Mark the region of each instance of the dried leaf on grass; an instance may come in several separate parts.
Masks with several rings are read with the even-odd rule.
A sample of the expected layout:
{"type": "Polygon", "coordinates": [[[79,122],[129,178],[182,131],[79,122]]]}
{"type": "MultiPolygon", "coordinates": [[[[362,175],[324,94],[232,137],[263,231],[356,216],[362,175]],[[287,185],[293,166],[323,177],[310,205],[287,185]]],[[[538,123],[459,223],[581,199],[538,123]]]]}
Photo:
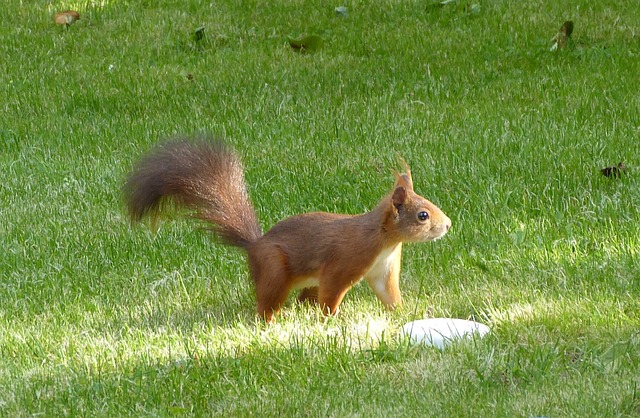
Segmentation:
{"type": "Polygon", "coordinates": [[[324,45],[324,40],[320,36],[316,35],[312,35],[299,39],[295,39],[289,38],[288,41],[290,46],[295,50],[301,52],[311,52],[319,50],[324,45]]]}
{"type": "Polygon", "coordinates": [[[80,14],[76,11],[70,10],[66,10],[68,11],[59,12],[54,15],[54,20],[55,24],[60,25],[67,27],[73,24],[80,19],[80,14]]]}
{"type": "Polygon", "coordinates": [[[552,40],[553,44],[550,49],[551,51],[560,50],[564,49],[568,40],[572,34],[574,25],[572,21],[565,21],[557,33],[552,40]]]}
{"type": "Polygon", "coordinates": [[[620,161],[616,167],[616,165],[612,166],[605,167],[600,170],[602,174],[606,177],[613,178],[617,178],[621,176],[622,174],[626,172],[626,168],[624,164],[620,161]]]}

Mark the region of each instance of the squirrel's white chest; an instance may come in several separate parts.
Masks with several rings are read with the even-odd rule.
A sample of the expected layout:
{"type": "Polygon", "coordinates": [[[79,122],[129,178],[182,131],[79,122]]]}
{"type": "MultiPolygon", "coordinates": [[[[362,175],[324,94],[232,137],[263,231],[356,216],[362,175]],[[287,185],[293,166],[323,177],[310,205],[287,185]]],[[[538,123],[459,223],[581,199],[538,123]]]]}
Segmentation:
{"type": "Polygon", "coordinates": [[[387,248],[381,252],[375,260],[370,269],[364,275],[364,277],[378,277],[385,276],[394,263],[398,256],[398,252],[401,251],[402,246],[399,244],[394,247],[387,248]]]}

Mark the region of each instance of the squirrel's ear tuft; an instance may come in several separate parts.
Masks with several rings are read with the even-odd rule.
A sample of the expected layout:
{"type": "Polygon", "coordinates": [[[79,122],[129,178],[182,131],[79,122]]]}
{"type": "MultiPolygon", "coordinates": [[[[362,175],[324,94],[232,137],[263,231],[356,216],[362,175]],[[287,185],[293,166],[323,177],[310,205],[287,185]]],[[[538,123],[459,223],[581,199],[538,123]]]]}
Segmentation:
{"type": "Polygon", "coordinates": [[[403,166],[405,172],[401,174],[395,171],[394,173],[396,177],[396,187],[402,186],[409,190],[413,190],[413,185],[411,173],[410,169],[407,163],[402,157],[398,157],[403,166]]]}
{"type": "Polygon", "coordinates": [[[407,198],[407,193],[406,188],[402,186],[399,186],[395,188],[395,189],[392,196],[392,203],[397,212],[398,212],[405,203],[407,198]]]}

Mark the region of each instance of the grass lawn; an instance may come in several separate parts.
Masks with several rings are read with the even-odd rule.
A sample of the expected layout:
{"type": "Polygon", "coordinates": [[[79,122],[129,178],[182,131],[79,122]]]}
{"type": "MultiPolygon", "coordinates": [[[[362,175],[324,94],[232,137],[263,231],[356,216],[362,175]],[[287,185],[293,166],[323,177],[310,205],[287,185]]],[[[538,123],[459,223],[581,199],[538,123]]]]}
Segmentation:
{"type": "Polygon", "coordinates": [[[431,1],[285,1],[133,0],[31,1],[5,0],[0,11],[0,200],[0,416],[402,416],[599,417],[640,415],[640,9],[635,1],[456,1],[440,6],[431,1]],[[449,234],[435,243],[405,245],[402,271],[403,309],[388,313],[365,284],[349,291],[337,317],[325,319],[316,308],[289,302],[274,325],[267,326],[255,317],[255,299],[243,253],[219,245],[195,223],[171,215],[155,234],[146,226],[131,228],[119,193],[126,175],[141,154],[166,137],[205,132],[226,138],[244,158],[251,193],[264,231],[286,216],[317,210],[358,214],[372,208],[394,183],[391,171],[401,154],[412,167],[416,191],[436,203],[454,222],[449,234]],[[491,326],[489,336],[441,350],[409,345],[397,332],[409,320],[443,316],[475,319],[491,326]],[[319,50],[302,53],[293,50],[286,39],[317,35],[325,41],[319,50]],[[566,19],[575,23],[567,48],[551,52],[551,39],[566,19]],[[82,19],[66,29],[53,24],[53,13],[68,9],[79,10],[82,19]],[[599,169],[623,161],[629,169],[621,178],[605,178],[599,169]],[[204,37],[197,42],[194,31],[204,26],[204,37]],[[347,16],[335,12],[337,6],[347,7],[347,16]]]}

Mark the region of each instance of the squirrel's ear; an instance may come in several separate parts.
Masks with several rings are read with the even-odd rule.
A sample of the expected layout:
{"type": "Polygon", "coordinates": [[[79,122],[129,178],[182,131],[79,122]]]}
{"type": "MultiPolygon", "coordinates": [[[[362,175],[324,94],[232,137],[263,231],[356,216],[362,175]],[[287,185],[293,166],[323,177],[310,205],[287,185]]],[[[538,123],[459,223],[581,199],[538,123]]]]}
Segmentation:
{"type": "Polygon", "coordinates": [[[409,190],[413,190],[413,185],[411,173],[410,169],[407,163],[402,157],[398,157],[403,166],[405,173],[401,174],[395,171],[396,181],[396,187],[402,186],[409,190]]]}
{"type": "Polygon", "coordinates": [[[396,211],[399,211],[406,201],[407,196],[407,192],[404,186],[399,186],[395,188],[395,189],[392,196],[392,203],[396,211]]]}

